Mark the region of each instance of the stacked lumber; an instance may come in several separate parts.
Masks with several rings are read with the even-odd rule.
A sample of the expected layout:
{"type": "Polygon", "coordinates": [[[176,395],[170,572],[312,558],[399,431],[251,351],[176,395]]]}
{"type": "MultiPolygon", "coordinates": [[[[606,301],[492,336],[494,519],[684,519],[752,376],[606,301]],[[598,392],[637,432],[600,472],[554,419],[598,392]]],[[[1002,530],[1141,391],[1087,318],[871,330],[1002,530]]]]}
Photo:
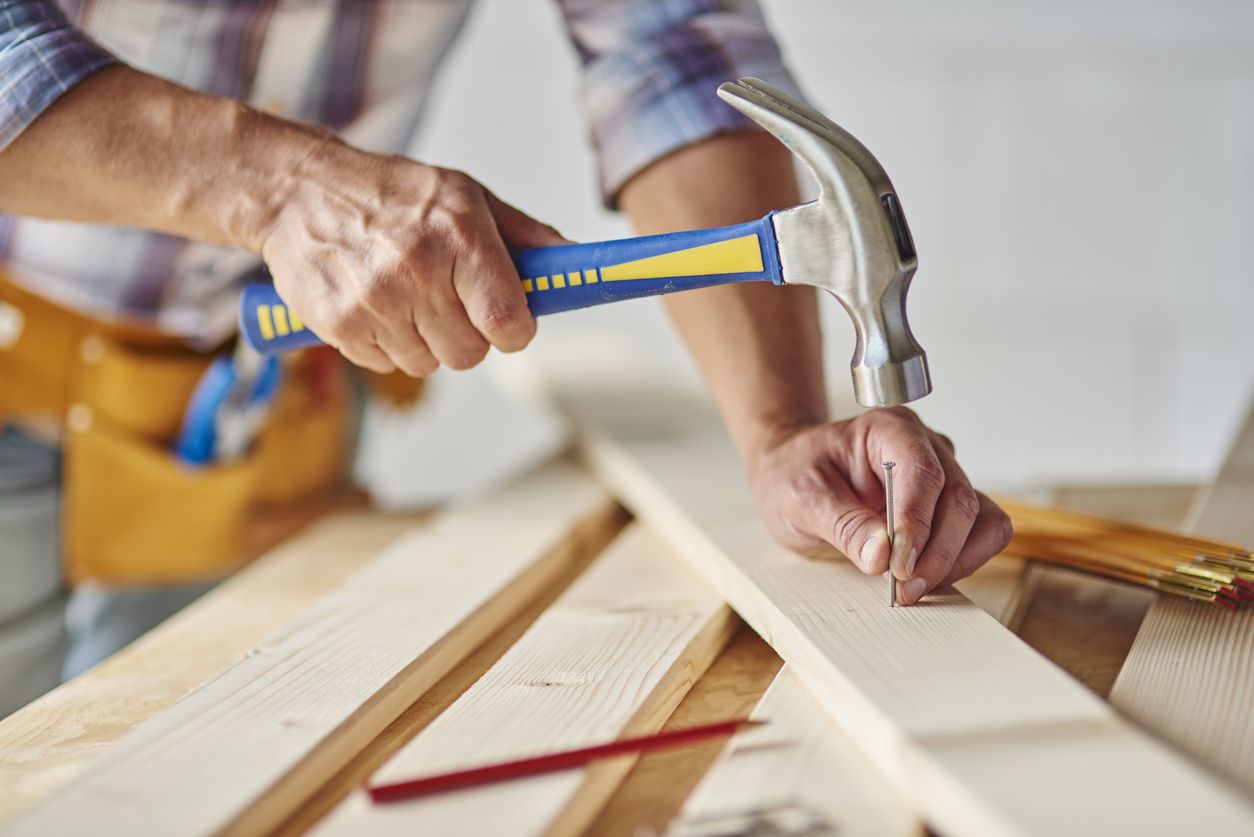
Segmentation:
{"type": "MultiPolygon", "coordinates": [[[[1152,605],[1113,688],[1110,700],[1122,711],[1246,791],[1254,792],[1254,607],[1231,613],[1196,607],[1192,603],[1163,598],[1152,605]]],[[[1216,481],[1194,504],[1188,529],[1196,535],[1231,541],[1254,543],[1254,410],[1251,410],[1216,481]]]]}
{"type": "MultiPolygon", "coordinates": [[[[750,714],[767,724],[734,737],[712,763],[669,827],[675,837],[705,837],[773,825],[814,834],[919,835],[927,829],[953,835],[1113,834],[1254,834],[1254,810],[1246,799],[1118,716],[1110,706],[1039,656],[1007,629],[1024,613],[1023,563],[1008,563],[962,586],[984,602],[983,610],[954,590],[938,592],[916,608],[888,608],[881,579],[865,577],[848,562],[806,560],[775,545],[757,520],[740,464],[716,417],[702,405],[619,380],[612,391],[578,380],[555,392],[582,432],[582,467],[560,459],[499,490],[416,524],[210,679],[140,725],[19,816],[0,827],[1,834],[165,834],[256,833],[519,835],[599,833],[597,816],[633,772],[633,757],[600,761],[581,768],[388,805],[372,804],[359,782],[379,784],[657,732],[745,621],[785,662],[750,714]],[[423,723],[405,723],[405,714],[425,705],[423,723]],[[446,680],[482,656],[481,669],[446,680]]],[[[1230,474],[1220,480],[1214,496],[1250,489],[1230,474]]]]}
{"type": "Polygon", "coordinates": [[[103,753],[80,778],[7,826],[5,835],[93,833],[155,835],[265,832],[281,823],[360,748],[382,730],[567,565],[603,544],[622,522],[616,505],[604,490],[568,463],[557,462],[489,497],[450,512],[396,542],[334,592],[261,643],[255,651],[103,753]]]}
{"type": "Polygon", "coordinates": [[[883,579],[865,577],[849,561],[809,562],[775,545],[755,516],[751,495],[734,452],[714,414],[685,404],[659,418],[659,397],[616,383],[613,393],[584,380],[556,394],[584,432],[583,448],[593,469],[639,518],[655,528],[781,655],[838,723],[931,826],[945,833],[981,835],[1031,834],[1190,833],[1203,821],[1214,834],[1244,834],[1254,829],[1254,809],[1245,801],[1122,720],[1108,705],[1060,672],[954,590],[934,595],[921,607],[889,609],[883,594],[883,579]],[[1145,792],[1152,787],[1173,787],[1172,795],[1145,792]]]}

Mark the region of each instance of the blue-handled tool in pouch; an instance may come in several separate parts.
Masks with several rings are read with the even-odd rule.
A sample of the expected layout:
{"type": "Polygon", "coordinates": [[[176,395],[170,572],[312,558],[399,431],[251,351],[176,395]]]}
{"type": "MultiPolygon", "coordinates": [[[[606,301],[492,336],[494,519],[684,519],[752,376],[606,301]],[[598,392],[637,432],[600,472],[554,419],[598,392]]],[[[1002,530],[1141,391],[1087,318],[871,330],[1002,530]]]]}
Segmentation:
{"type": "MultiPolygon", "coordinates": [[[[807,164],[821,188],[818,200],[772,213],[756,221],[725,227],[620,240],[517,250],[511,253],[532,313],[537,316],[635,298],[740,282],[763,281],[779,285],[812,285],[834,294],[850,316],[858,338],[851,366],[856,397],[863,406],[885,406],[916,400],[932,390],[926,357],[910,331],[905,310],[907,289],[918,264],[914,246],[892,183],[878,162],[857,139],[816,111],[754,78],[720,85],[718,96],[766,128],[807,164]]],[[[270,284],[246,287],[241,300],[240,327],[245,341],[263,355],[270,355],[322,342],[288,309],[270,284]]]]}
{"type": "Polygon", "coordinates": [[[217,357],[202,376],[189,402],[176,446],[176,454],[186,463],[197,466],[230,461],[246,453],[268,413],[281,378],[281,366],[277,357],[261,355],[241,340],[233,352],[217,357]]]}

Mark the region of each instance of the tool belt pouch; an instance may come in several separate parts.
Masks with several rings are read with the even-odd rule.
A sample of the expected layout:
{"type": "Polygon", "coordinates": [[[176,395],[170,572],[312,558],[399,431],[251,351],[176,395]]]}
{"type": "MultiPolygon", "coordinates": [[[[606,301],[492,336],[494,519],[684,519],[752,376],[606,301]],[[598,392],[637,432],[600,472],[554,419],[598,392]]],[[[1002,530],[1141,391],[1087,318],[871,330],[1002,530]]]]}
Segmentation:
{"type": "Polygon", "coordinates": [[[79,389],[91,421],[77,420],[72,406],[67,418],[64,525],[66,569],[71,581],[93,580],[115,584],[181,584],[224,577],[251,558],[244,534],[257,508],[292,505],[329,492],[346,479],[349,453],[349,407],[343,365],[331,351],[289,358],[267,423],[247,454],[226,463],[190,466],[170,452],[191,394],[212,358],[138,350],[108,341],[102,359],[85,371],[79,389]]]}
{"type": "Polygon", "coordinates": [[[25,325],[17,342],[0,352],[0,419],[64,417],[61,528],[61,550],[66,577],[74,583],[92,581],[110,585],[177,585],[224,577],[250,558],[244,538],[253,512],[259,506],[298,502],[326,492],[346,479],[349,448],[349,407],[342,363],[327,368],[307,353],[293,358],[284,368],[284,379],[263,432],[245,456],[223,464],[188,466],[172,452],[190,397],[212,359],[169,342],[121,334],[23,292],[0,279],[0,300],[20,309],[25,325]]]}
{"type": "Polygon", "coordinates": [[[90,580],[111,584],[178,584],[217,578],[231,571],[244,560],[243,531],[259,474],[260,459],[253,454],[223,465],[188,466],[171,452],[188,399],[211,359],[184,352],[140,351],[114,340],[94,336],[93,362],[82,363],[74,387],[78,400],[67,408],[64,467],[63,554],[67,575],[73,583],[90,580]]]}

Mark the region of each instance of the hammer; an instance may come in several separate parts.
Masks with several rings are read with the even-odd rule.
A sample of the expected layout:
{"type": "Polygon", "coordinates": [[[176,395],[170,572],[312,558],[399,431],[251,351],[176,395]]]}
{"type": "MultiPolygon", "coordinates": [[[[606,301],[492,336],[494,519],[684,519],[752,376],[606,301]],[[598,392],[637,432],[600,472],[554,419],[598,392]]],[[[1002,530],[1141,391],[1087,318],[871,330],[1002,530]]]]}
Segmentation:
{"type": "MultiPolygon", "coordinates": [[[[537,316],[634,298],[747,281],[769,281],[777,285],[812,285],[832,293],[852,318],[857,340],[851,366],[856,401],[865,406],[890,406],[916,400],[932,391],[926,357],[912,334],[906,316],[906,295],[918,262],[913,242],[893,185],[880,164],[856,138],[819,113],[758,79],[745,78],[719,86],[718,96],[762,126],[804,161],[821,187],[817,201],[773,212],[761,219],[737,225],[611,241],[523,249],[511,251],[531,312],[537,316]]],[[[246,343],[265,356],[321,343],[285,306],[272,285],[248,285],[241,298],[241,331],[246,343]]]]}

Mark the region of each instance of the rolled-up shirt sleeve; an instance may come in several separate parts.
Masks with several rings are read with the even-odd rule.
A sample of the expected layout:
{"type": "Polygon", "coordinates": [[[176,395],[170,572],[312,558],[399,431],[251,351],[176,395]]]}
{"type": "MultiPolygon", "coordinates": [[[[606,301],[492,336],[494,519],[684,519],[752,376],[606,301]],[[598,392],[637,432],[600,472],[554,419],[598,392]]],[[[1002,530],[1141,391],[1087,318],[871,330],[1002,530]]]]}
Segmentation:
{"type": "Polygon", "coordinates": [[[110,54],[72,26],[52,0],[0,0],[0,152],[13,142],[40,114],[63,94],[95,71],[117,62],[110,54]]]}
{"type": "Polygon", "coordinates": [[[664,155],[717,134],[753,128],[756,124],[717,98],[716,89],[720,83],[745,76],[754,76],[798,97],[797,86],[785,67],[779,47],[769,31],[755,0],[559,0],[572,41],[579,52],[582,67],[581,104],[598,160],[600,185],[605,205],[614,208],[620,189],[631,177],[664,155]]]}

